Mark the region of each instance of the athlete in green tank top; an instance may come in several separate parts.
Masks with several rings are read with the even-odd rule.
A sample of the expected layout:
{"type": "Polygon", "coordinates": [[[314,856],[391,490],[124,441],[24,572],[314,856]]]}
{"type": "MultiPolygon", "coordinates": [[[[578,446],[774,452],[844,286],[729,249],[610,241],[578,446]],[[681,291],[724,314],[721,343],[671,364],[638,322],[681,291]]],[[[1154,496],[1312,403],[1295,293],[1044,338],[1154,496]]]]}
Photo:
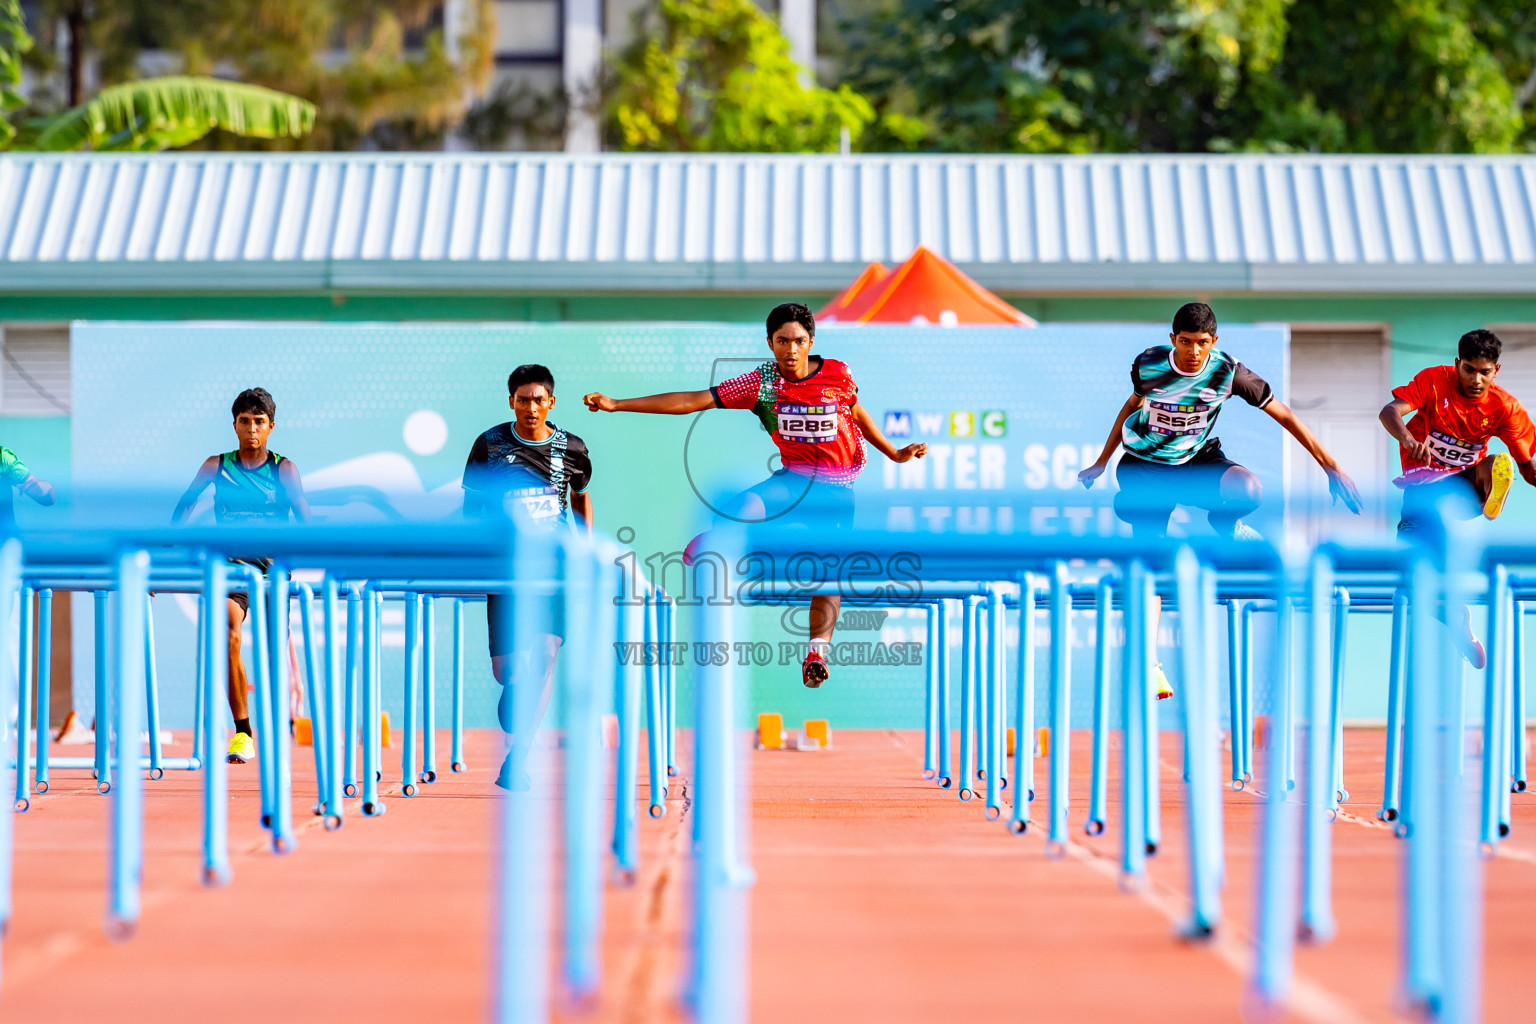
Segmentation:
{"type": "Polygon", "coordinates": [[[7,533],[14,532],[15,524],[12,490],[16,488],[41,505],[50,506],[55,502],[55,491],[50,483],[31,474],[27,467],[10,448],[0,447],[0,532],[7,533]]]}
{"type": "MultiPolygon", "coordinates": [[[[265,389],[255,388],[241,392],[231,407],[239,446],[236,450],[207,458],[173,510],[173,522],[185,521],[208,486],[213,485],[215,521],[234,524],[262,521],[307,521],[311,516],[298,471],[292,461],[268,450],[268,440],[275,425],[275,402],[265,389]]],[[[241,655],[241,627],[248,611],[248,596],[243,592],[232,593],[228,599],[229,647],[228,699],[236,730],[228,745],[227,760],[231,763],[245,763],[255,756],[247,699],[248,683],[241,655]]],[[[299,678],[295,656],[290,643],[291,679],[296,685],[299,678]]],[[[240,559],[265,568],[271,563],[265,559],[240,559]]]]}

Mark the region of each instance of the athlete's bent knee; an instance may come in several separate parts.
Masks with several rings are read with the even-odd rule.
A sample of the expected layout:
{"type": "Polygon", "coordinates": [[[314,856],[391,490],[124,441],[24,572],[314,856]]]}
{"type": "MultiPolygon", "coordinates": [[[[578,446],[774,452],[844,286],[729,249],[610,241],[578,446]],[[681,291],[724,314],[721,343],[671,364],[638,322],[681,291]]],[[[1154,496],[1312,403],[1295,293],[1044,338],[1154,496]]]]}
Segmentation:
{"type": "Polygon", "coordinates": [[[1246,505],[1256,508],[1263,502],[1263,489],[1259,478],[1251,472],[1240,467],[1234,467],[1224,474],[1221,481],[1222,500],[1229,506],[1239,506],[1246,505]]]}

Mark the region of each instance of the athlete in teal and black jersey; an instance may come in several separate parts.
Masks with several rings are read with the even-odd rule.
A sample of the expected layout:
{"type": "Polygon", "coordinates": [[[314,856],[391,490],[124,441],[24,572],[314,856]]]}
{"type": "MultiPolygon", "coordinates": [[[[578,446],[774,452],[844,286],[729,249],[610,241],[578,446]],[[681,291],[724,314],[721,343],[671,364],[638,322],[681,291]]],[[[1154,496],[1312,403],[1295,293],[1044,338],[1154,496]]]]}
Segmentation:
{"type": "MultiPolygon", "coordinates": [[[[1223,404],[1234,395],[1269,414],[1298,440],[1326,472],[1332,494],[1357,515],[1362,505],[1355,485],[1313,435],[1284,404],[1275,399],[1268,384],[1217,346],[1217,321],[1208,304],[1192,302],[1180,308],[1173,319],[1170,344],[1147,349],[1134,360],[1131,375],[1133,393],[1123,405],[1098,460],[1078,475],[1085,488],[1092,486],[1118,448],[1126,448],[1116,472],[1119,489],[1114,502],[1115,512],[1140,537],[1163,537],[1173,510],[1181,504],[1206,510],[1211,527],[1218,535],[1239,540],[1258,536],[1240,520],[1258,508],[1263,498],[1260,482],[1252,472],[1227,458],[1211,433],[1223,404]]],[[[1159,664],[1154,675],[1158,699],[1170,697],[1173,692],[1159,664]]]]}
{"type": "MultiPolygon", "coordinates": [[[[173,521],[184,521],[210,484],[214,487],[214,514],[219,523],[308,521],[310,514],[299,473],[293,462],[269,450],[267,443],[275,423],[275,401],[264,388],[244,390],[231,405],[239,449],[207,458],[173,511],[173,521]]],[[[228,746],[227,758],[230,763],[245,763],[254,757],[255,747],[252,739],[247,697],[248,685],[241,655],[241,628],[248,611],[248,595],[237,591],[228,597],[229,649],[228,699],[236,730],[228,746]]],[[[270,561],[246,560],[265,569],[270,561]]],[[[297,680],[296,664],[289,678],[297,680]]]]}
{"type": "Polygon", "coordinates": [[[1192,302],[1180,308],[1172,323],[1171,344],[1148,349],[1136,358],[1132,370],[1133,395],[1124,403],[1098,460],[1078,475],[1085,488],[1101,475],[1118,447],[1126,449],[1117,471],[1116,513],[1139,536],[1163,536],[1174,507],[1180,504],[1206,509],[1211,526],[1219,536],[1243,538],[1253,533],[1240,519],[1258,508],[1263,496],[1260,482],[1252,472],[1227,458],[1212,431],[1223,404],[1234,395],[1269,414],[1299,441],[1326,473],[1332,495],[1358,514],[1362,505],[1355,485],[1316,438],[1286,405],[1275,399],[1268,384],[1228,354],[1217,349],[1217,321],[1208,304],[1192,302]]]}

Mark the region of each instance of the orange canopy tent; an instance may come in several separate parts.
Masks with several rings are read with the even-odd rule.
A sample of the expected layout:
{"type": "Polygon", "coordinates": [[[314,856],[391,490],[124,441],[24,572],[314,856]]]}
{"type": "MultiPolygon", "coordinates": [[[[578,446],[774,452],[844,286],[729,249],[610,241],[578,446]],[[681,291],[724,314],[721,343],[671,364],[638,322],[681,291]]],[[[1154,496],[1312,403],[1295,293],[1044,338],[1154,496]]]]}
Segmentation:
{"type": "Polygon", "coordinates": [[[890,273],[879,263],[871,263],[848,288],[815,315],[819,321],[842,323],[896,323],[907,324],[1035,326],[1035,321],[985,289],[944,258],[920,245],[903,264],[890,273]]]}

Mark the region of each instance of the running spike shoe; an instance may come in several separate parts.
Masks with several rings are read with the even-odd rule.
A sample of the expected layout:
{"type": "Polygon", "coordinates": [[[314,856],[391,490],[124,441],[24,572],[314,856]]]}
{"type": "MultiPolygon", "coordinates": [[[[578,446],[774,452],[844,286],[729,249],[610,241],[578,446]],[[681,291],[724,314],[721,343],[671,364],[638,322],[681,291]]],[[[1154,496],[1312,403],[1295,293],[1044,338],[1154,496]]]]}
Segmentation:
{"type": "Polygon", "coordinates": [[[230,740],[227,751],[227,762],[233,764],[240,764],[249,762],[254,760],[256,756],[256,748],[252,736],[241,732],[236,732],[230,740]]]}
{"type": "Polygon", "coordinates": [[[1494,520],[1500,515],[1510,489],[1514,474],[1514,466],[1509,454],[1499,452],[1492,457],[1490,491],[1482,509],[1485,519],[1494,520]]]}
{"type": "Polygon", "coordinates": [[[1154,677],[1156,689],[1156,696],[1158,700],[1164,700],[1172,697],[1175,693],[1164,672],[1162,665],[1157,663],[1154,670],[1154,677]]]}
{"type": "Polygon", "coordinates": [[[829,678],[830,672],[825,658],[814,649],[807,653],[802,666],[802,677],[804,685],[809,688],[818,688],[829,678]]]}

